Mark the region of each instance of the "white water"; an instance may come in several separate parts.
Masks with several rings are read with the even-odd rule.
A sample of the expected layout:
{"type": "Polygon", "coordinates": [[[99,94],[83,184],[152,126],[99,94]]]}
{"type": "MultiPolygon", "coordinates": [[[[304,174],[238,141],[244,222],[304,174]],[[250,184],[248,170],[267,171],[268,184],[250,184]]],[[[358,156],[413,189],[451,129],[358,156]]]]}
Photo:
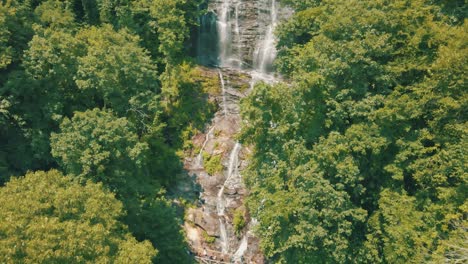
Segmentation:
{"type": "Polygon", "coordinates": [[[225,87],[224,77],[221,70],[219,68],[218,71],[221,86],[222,90],[222,94],[223,112],[224,116],[227,116],[226,102],[225,87]]]}
{"type": "MultiPolygon", "coordinates": [[[[235,14],[234,31],[236,35],[237,42],[240,43],[241,41],[241,35],[239,23],[239,10],[242,3],[241,0],[238,0],[237,4],[235,6],[235,14]]],[[[241,68],[242,66],[242,50],[239,46],[238,50],[237,59],[235,59],[233,60],[237,63],[235,64],[234,64],[237,68],[241,68]]]]}
{"type": "Polygon", "coordinates": [[[240,143],[237,142],[231,152],[228,166],[227,175],[226,179],[219,191],[217,197],[218,197],[217,204],[217,208],[218,216],[224,216],[225,208],[224,190],[226,185],[231,179],[234,176],[239,176],[238,169],[238,158],[241,147],[240,143]]]}
{"type": "Polygon", "coordinates": [[[203,166],[203,150],[205,149],[206,145],[207,144],[209,140],[212,135],[213,131],[215,127],[213,126],[208,132],[205,137],[205,141],[204,141],[201,149],[200,150],[199,154],[197,155],[196,160],[195,167],[198,168],[202,168],[203,166]]]}
{"type": "Polygon", "coordinates": [[[224,220],[225,219],[219,218],[220,227],[220,231],[221,249],[222,253],[227,253],[229,249],[229,247],[227,231],[224,220]]]}
{"type": "Polygon", "coordinates": [[[249,224],[248,225],[248,230],[244,235],[238,248],[234,254],[233,257],[233,259],[235,263],[243,261],[242,260],[242,258],[244,254],[248,247],[248,241],[249,235],[253,235],[253,231],[252,233],[253,227],[255,227],[258,223],[258,222],[256,218],[251,218],[251,220],[249,224]]]}
{"type": "Polygon", "coordinates": [[[276,0],[271,0],[270,19],[270,23],[267,29],[266,34],[262,42],[259,43],[254,54],[254,66],[259,72],[264,73],[268,73],[271,71],[271,67],[275,58],[277,54],[276,47],[276,40],[274,32],[278,23],[277,9],[276,4],[276,0]]]}
{"type": "MultiPolygon", "coordinates": [[[[273,74],[273,62],[277,55],[276,48],[276,40],[274,33],[278,23],[278,12],[276,0],[258,0],[254,2],[259,11],[257,23],[259,26],[260,41],[249,42],[248,44],[254,51],[246,49],[244,54],[242,53],[246,42],[252,34],[247,27],[252,22],[246,23],[242,20],[246,17],[244,7],[253,8],[249,3],[243,5],[241,0],[218,0],[216,10],[218,20],[216,21],[217,28],[218,44],[219,52],[217,65],[221,68],[228,68],[236,70],[240,70],[242,66],[251,63],[242,61],[243,55],[252,54],[251,61],[254,66],[250,68],[252,78],[250,82],[250,91],[254,89],[255,83],[262,81],[269,83],[273,83],[277,82],[273,74]]],[[[229,197],[226,197],[224,192],[226,188],[230,189],[238,185],[241,181],[241,176],[239,172],[239,153],[241,149],[240,143],[236,142],[230,153],[228,165],[225,172],[225,181],[220,187],[216,199],[216,212],[218,216],[219,226],[219,244],[223,253],[228,253],[233,254],[231,259],[237,262],[241,261],[249,246],[249,236],[252,235],[250,230],[257,220],[252,219],[247,228],[247,231],[239,242],[235,243],[237,250],[231,242],[235,240],[234,234],[230,234],[232,229],[228,221],[228,215],[226,215],[226,208],[229,197]]],[[[222,70],[218,68],[218,72],[222,94],[222,114],[226,117],[234,114],[229,112],[227,108],[226,97],[226,85],[222,70]]],[[[207,135],[204,143],[202,149],[203,150],[212,132],[210,130],[207,135]]],[[[202,152],[200,152],[200,159],[202,159],[202,152]]]]}
{"type": "Polygon", "coordinates": [[[242,64],[241,57],[241,50],[238,46],[240,42],[241,36],[241,32],[239,22],[239,17],[240,9],[242,2],[241,0],[223,0],[221,5],[217,8],[218,14],[218,19],[217,23],[219,43],[219,56],[218,58],[220,67],[225,67],[240,68],[242,64]],[[234,14],[231,14],[231,9],[233,8],[234,14]],[[233,50],[238,49],[237,53],[233,50]],[[233,44],[237,42],[237,45],[233,44]]]}
{"type": "Polygon", "coordinates": [[[239,8],[241,4],[241,1],[239,0],[240,1],[236,3],[235,8],[235,17],[234,24],[235,28],[234,31],[239,39],[240,34],[239,19],[239,8]]]}
{"type": "Polygon", "coordinates": [[[224,0],[219,9],[218,10],[218,19],[217,23],[219,40],[219,46],[220,52],[219,56],[220,66],[226,66],[230,52],[231,42],[231,31],[230,12],[230,0],[224,0]]]}
{"type": "Polygon", "coordinates": [[[229,249],[229,244],[225,222],[225,211],[226,203],[224,195],[225,186],[233,176],[238,176],[238,158],[241,147],[240,143],[237,142],[232,150],[230,155],[227,173],[226,179],[219,191],[217,197],[217,202],[216,206],[220,224],[220,240],[223,253],[227,253],[229,249]]]}
{"type": "Polygon", "coordinates": [[[230,180],[232,176],[238,176],[238,162],[239,154],[241,147],[240,143],[238,142],[237,141],[231,153],[229,162],[228,171],[228,175],[226,181],[230,180]]]}
{"type": "Polygon", "coordinates": [[[244,235],[238,249],[237,250],[234,254],[233,257],[234,262],[240,262],[242,259],[242,257],[247,249],[248,245],[248,233],[244,235]]]}

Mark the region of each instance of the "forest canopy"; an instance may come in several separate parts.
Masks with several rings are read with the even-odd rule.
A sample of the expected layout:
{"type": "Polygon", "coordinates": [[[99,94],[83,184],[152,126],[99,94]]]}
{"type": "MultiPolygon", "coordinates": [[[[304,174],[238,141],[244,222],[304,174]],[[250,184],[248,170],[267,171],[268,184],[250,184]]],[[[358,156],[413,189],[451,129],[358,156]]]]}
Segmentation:
{"type": "MultiPolygon", "coordinates": [[[[259,220],[255,232],[267,261],[273,263],[459,263],[467,262],[468,173],[467,72],[468,50],[467,4],[462,0],[277,0],[294,12],[276,28],[278,58],[274,61],[278,83],[259,82],[241,102],[242,130],[238,138],[249,154],[242,176],[248,188],[247,206],[234,220],[238,233],[250,225],[246,218],[259,220]]],[[[193,56],[199,20],[208,2],[202,0],[1,0],[0,5],[0,263],[193,263],[183,229],[183,215],[168,193],[186,173],[181,162],[184,152],[194,151],[193,137],[204,130],[218,107],[209,97],[220,90],[217,69],[211,79],[203,75],[193,56]]],[[[212,163],[213,171],[223,172],[221,153],[212,163]]]]}
{"type": "Polygon", "coordinates": [[[297,12],[276,30],[279,37],[277,68],[292,83],[275,85],[259,84],[241,106],[244,123],[242,138],[244,142],[256,146],[249,169],[244,173],[251,192],[249,207],[259,221],[258,232],[266,256],[277,263],[457,263],[467,259],[467,176],[466,170],[468,142],[466,77],[468,57],[466,16],[467,8],[465,1],[394,0],[322,1],[282,0],[297,12]]]}
{"type": "Polygon", "coordinates": [[[139,242],[129,233],[128,228],[119,221],[123,214],[123,204],[115,198],[113,194],[103,188],[101,184],[96,184],[89,181],[84,185],[80,184],[71,177],[65,176],[55,170],[50,171],[30,173],[21,178],[13,179],[0,189],[0,235],[0,261],[7,263],[104,263],[150,263],[156,252],[149,241],[139,242]]]}
{"type": "Polygon", "coordinates": [[[191,263],[181,225],[183,220],[166,195],[166,189],[173,186],[182,168],[179,152],[194,133],[198,131],[210,116],[213,109],[205,94],[206,86],[196,75],[195,65],[189,55],[190,32],[196,27],[196,19],[199,15],[198,2],[186,0],[130,0],[126,1],[92,0],[6,0],[0,2],[0,187],[2,197],[0,238],[3,261],[18,263],[108,262],[117,263],[191,263]],[[186,119],[177,121],[178,116],[186,119]]]}

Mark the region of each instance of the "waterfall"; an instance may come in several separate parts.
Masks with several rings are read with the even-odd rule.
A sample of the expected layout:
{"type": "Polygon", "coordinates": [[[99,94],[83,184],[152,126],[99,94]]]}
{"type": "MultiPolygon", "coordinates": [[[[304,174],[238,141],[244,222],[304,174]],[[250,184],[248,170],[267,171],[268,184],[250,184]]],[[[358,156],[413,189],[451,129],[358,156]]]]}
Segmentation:
{"type": "Polygon", "coordinates": [[[224,216],[225,206],[224,191],[226,184],[230,181],[233,176],[238,176],[238,158],[241,147],[240,143],[237,142],[232,150],[230,155],[227,173],[226,179],[219,191],[218,193],[217,210],[218,216],[224,216]]]}
{"type": "Polygon", "coordinates": [[[218,19],[217,24],[218,28],[219,44],[220,52],[219,57],[220,65],[225,66],[227,65],[230,53],[232,36],[231,38],[231,32],[230,9],[230,0],[223,0],[223,1],[218,12],[218,19]]]}
{"type": "Polygon", "coordinates": [[[226,102],[225,87],[224,77],[221,70],[219,69],[218,68],[218,73],[222,90],[222,104],[223,112],[224,116],[227,116],[226,102]]]}
{"type": "Polygon", "coordinates": [[[232,258],[233,258],[234,263],[242,263],[242,258],[248,248],[248,239],[250,235],[253,235],[253,229],[258,223],[257,219],[255,218],[251,218],[251,220],[248,225],[248,230],[244,235],[242,239],[238,248],[234,254],[232,258]]]}
{"type": "Polygon", "coordinates": [[[248,245],[248,233],[244,235],[238,249],[237,250],[234,254],[233,256],[233,260],[236,262],[240,262],[244,254],[247,249],[248,245]]]}
{"type": "Polygon", "coordinates": [[[234,31],[236,35],[236,40],[238,43],[238,47],[237,59],[234,61],[238,64],[234,65],[238,68],[241,68],[243,63],[242,62],[242,49],[240,48],[241,38],[241,34],[239,22],[239,17],[240,7],[242,3],[241,0],[238,0],[237,4],[235,6],[235,16],[234,31]]]}
{"type": "Polygon", "coordinates": [[[230,180],[232,176],[237,176],[238,174],[238,160],[239,152],[241,148],[241,146],[239,142],[236,142],[236,143],[231,153],[229,161],[228,172],[226,181],[230,180]]]}
{"type": "Polygon", "coordinates": [[[202,168],[203,166],[203,150],[205,149],[206,145],[208,142],[212,134],[215,127],[213,127],[215,126],[211,127],[205,137],[205,139],[203,143],[199,153],[196,158],[195,167],[198,168],[202,168]]]}
{"type": "MultiPolygon", "coordinates": [[[[241,0],[223,0],[218,7],[218,19],[217,23],[219,44],[219,66],[236,69],[240,69],[243,64],[242,59],[242,41],[241,31],[239,23],[239,16],[241,4],[241,0]],[[238,49],[237,58],[233,49],[237,46],[238,49]],[[232,10],[233,8],[234,14],[232,15],[232,10]]],[[[267,74],[272,71],[272,65],[276,55],[276,41],[274,33],[278,20],[277,13],[276,0],[262,0],[255,3],[257,6],[266,4],[269,9],[268,13],[269,17],[266,22],[266,29],[265,34],[255,46],[252,61],[254,66],[254,70],[251,74],[252,78],[249,84],[249,90],[253,89],[256,82],[260,80],[266,81],[270,83],[274,80],[274,76],[267,74]]],[[[235,183],[235,177],[240,177],[238,170],[238,157],[241,146],[237,141],[230,154],[225,181],[219,190],[217,196],[217,202],[216,207],[218,216],[220,232],[220,242],[222,253],[229,253],[229,238],[226,225],[225,211],[226,205],[226,201],[224,193],[225,187],[235,183]]],[[[249,231],[243,237],[238,247],[233,256],[233,261],[240,261],[248,247],[248,239],[249,231]]],[[[227,116],[224,76],[220,68],[218,73],[222,90],[222,110],[225,116],[227,116]]]]}
{"type": "Polygon", "coordinates": [[[277,0],[261,0],[255,1],[255,5],[258,10],[257,19],[256,23],[250,22],[243,22],[240,15],[250,11],[242,8],[253,8],[248,4],[243,4],[248,0],[218,0],[216,5],[217,19],[216,23],[219,53],[218,54],[218,66],[240,69],[245,65],[252,63],[254,70],[267,74],[273,72],[273,62],[277,55],[276,46],[276,39],[274,33],[278,23],[279,19],[277,0]],[[252,30],[260,35],[252,39],[252,30]],[[249,31],[250,36],[245,36],[243,31],[249,31]],[[248,52],[251,44],[252,52],[248,52]],[[250,55],[244,58],[243,54],[250,55]]]}
{"type": "Polygon", "coordinates": [[[235,135],[239,130],[240,116],[237,110],[239,106],[238,100],[253,90],[257,82],[262,81],[273,84],[277,80],[273,74],[273,62],[276,56],[276,39],[274,35],[279,19],[285,10],[277,7],[277,0],[213,0],[206,3],[208,12],[202,17],[198,45],[198,51],[205,54],[198,54],[199,61],[207,66],[216,67],[222,94],[218,98],[220,105],[220,109],[213,119],[213,126],[207,133],[200,152],[196,158],[196,165],[194,171],[200,179],[199,183],[205,188],[203,195],[206,204],[200,212],[208,221],[200,221],[201,226],[206,224],[219,231],[216,243],[211,246],[213,251],[221,251],[224,259],[228,258],[235,263],[242,262],[244,257],[253,259],[260,254],[258,247],[251,247],[253,233],[251,231],[256,221],[253,217],[243,231],[241,240],[236,237],[232,222],[232,211],[238,209],[246,194],[239,171],[241,166],[239,155],[242,148],[240,142],[235,142],[225,162],[224,174],[209,175],[200,170],[203,165],[203,154],[208,141],[214,143],[213,154],[217,155],[225,152],[225,146],[229,146],[234,141],[235,135]],[[215,126],[220,130],[219,136],[213,136],[213,130],[215,126]],[[214,186],[218,186],[217,191],[212,192],[214,186]],[[236,111],[230,111],[231,107],[235,107],[236,111]],[[221,185],[219,177],[224,177],[221,185]],[[242,90],[244,86],[248,90],[242,90]]]}
{"type": "Polygon", "coordinates": [[[222,253],[227,253],[229,249],[228,238],[227,231],[224,220],[220,218],[219,219],[220,227],[220,231],[221,249],[222,253]]]}
{"type": "Polygon", "coordinates": [[[234,32],[236,33],[238,39],[239,37],[240,39],[240,35],[239,20],[239,10],[241,3],[241,1],[240,0],[237,4],[236,2],[235,9],[235,22],[234,24],[235,28],[234,32]]]}
{"type": "Polygon", "coordinates": [[[263,40],[258,44],[254,54],[254,66],[256,70],[262,73],[271,73],[272,69],[273,62],[276,57],[277,53],[276,48],[276,39],[274,34],[278,21],[276,2],[276,0],[271,0],[270,17],[270,21],[265,35],[263,40]]]}
{"type": "Polygon", "coordinates": [[[241,42],[241,33],[239,21],[239,16],[240,8],[242,3],[241,0],[222,0],[222,4],[217,7],[218,13],[217,30],[219,45],[219,67],[228,67],[239,68],[242,66],[240,42],[241,42]],[[233,9],[234,13],[232,16],[232,9],[233,9]],[[237,48],[237,54],[235,51],[237,48]]]}
{"type": "Polygon", "coordinates": [[[217,197],[217,202],[216,206],[220,224],[220,236],[222,251],[223,253],[227,253],[229,249],[229,244],[225,222],[225,205],[226,207],[224,193],[225,187],[229,182],[233,176],[238,176],[238,158],[241,147],[240,143],[237,142],[234,147],[230,154],[228,167],[226,179],[219,191],[217,197]]]}

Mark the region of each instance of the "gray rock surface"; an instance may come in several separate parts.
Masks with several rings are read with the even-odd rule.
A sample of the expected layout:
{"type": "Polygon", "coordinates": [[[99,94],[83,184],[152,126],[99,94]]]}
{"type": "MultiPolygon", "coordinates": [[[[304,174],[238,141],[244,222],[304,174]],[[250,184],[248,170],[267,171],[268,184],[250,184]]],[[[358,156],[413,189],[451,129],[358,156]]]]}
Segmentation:
{"type": "Polygon", "coordinates": [[[248,146],[240,146],[236,141],[236,136],[241,129],[240,102],[252,89],[255,82],[261,80],[269,82],[276,80],[272,73],[272,61],[276,54],[274,37],[272,33],[278,21],[291,13],[286,9],[279,8],[276,0],[211,0],[207,6],[208,13],[200,19],[201,29],[198,42],[198,59],[201,64],[218,68],[204,69],[208,76],[217,76],[222,93],[210,96],[215,97],[220,109],[202,134],[194,136],[193,142],[197,149],[201,149],[205,154],[220,156],[223,170],[209,175],[205,170],[198,152],[185,159],[184,165],[189,175],[193,175],[196,182],[200,187],[199,206],[188,210],[186,218],[192,225],[185,225],[188,239],[193,251],[199,252],[200,248],[207,249],[214,254],[237,263],[243,258],[247,263],[264,263],[264,258],[259,246],[259,241],[251,231],[256,223],[255,219],[250,219],[248,211],[244,214],[247,225],[237,236],[233,226],[233,215],[236,210],[245,210],[244,199],[249,194],[242,180],[242,172],[248,164],[245,159],[250,153],[248,146]],[[207,243],[202,236],[203,232],[217,239],[213,243],[207,243]]]}

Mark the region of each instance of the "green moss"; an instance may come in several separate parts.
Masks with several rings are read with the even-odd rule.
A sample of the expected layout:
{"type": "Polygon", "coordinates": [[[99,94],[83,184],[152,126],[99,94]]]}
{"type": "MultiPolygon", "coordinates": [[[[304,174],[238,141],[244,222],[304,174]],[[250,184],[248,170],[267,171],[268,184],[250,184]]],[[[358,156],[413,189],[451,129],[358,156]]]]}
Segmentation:
{"type": "Polygon", "coordinates": [[[243,92],[247,91],[250,87],[250,84],[248,83],[241,85],[239,88],[240,91],[243,92]]]}
{"type": "Polygon", "coordinates": [[[183,141],[183,145],[184,149],[190,148],[193,147],[192,137],[196,134],[199,133],[199,130],[194,127],[193,124],[189,124],[186,128],[183,129],[181,133],[181,137],[183,141]]]}
{"type": "Polygon", "coordinates": [[[216,238],[216,237],[208,235],[209,234],[205,231],[203,231],[203,238],[205,242],[209,244],[213,244],[215,242],[216,238]]]}
{"type": "Polygon", "coordinates": [[[194,155],[198,155],[201,150],[201,146],[196,146],[194,145],[191,151],[191,154],[194,155]]]}
{"type": "Polygon", "coordinates": [[[233,217],[233,225],[236,235],[240,235],[240,234],[242,230],[245,226],[246,225],[245,216],[245,209],[242,207],[235,209],[235,211],[233,217]]]}
{"type": "Polygon", "coordinates": [[[204,152],[203,155],[204,167],[206,171],[208,174],[213,175],[223,170],[223,166],[221,162],[221,155],[213,155],[215,156],[209,155],[210,154],[204,152]]]}
{"type": "Polygon", "coordinates": [[[202,68],[198,67],[193,70],[195,80],[200,83],[202,87],[204,92],[209,94],[216,95],[220,94],[221,93],[221,89],[219,84],[220,82],[219,78],[217,74],[209,70],[202,68]]]}
{"type": "Polygon", "coordinates": [[[181,205],[184,209],[195,208],[196,208],[196,206],[193,202],[186,199],[182,197],[178,199],[180,200],[179,201],[181,205]]]}

